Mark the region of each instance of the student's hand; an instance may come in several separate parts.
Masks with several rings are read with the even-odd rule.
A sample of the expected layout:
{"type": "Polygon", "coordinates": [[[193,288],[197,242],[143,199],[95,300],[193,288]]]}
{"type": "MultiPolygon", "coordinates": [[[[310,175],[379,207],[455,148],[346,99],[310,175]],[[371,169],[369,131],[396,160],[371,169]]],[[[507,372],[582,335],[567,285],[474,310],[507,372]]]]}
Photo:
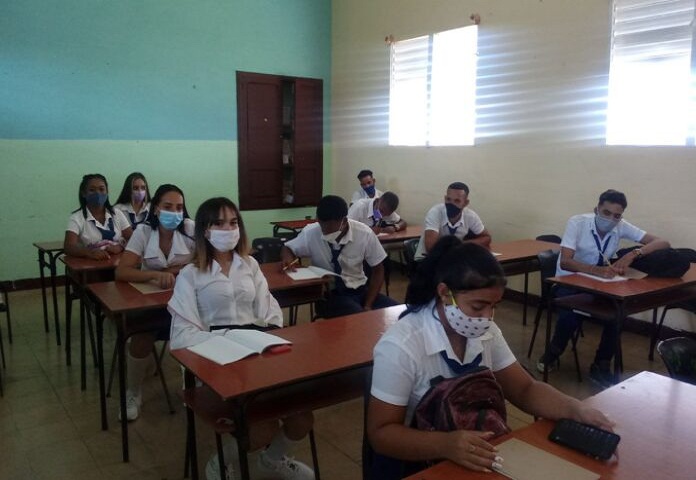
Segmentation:
{"type": "Polygon", "coordinates": [[[104,250],[98,249],[92,249],[88,254],[88,258],[94,259],[97,260],[106,260],[110,258],[110,256],[108,252],[104,250]]]}
{"type": "Polygon", "coordinates": [[[634,254],[629,253],[625,255],[618,260],[611,266],[617,270],[618,274],[623,275],[625,271],[632,263],[635,258],[636,258],[634,254]]]}
{"type": "Polygon", "coordinates": [[[173,287],[175,281],[175,277],[172,273],[163,271],[158,271],[160,272],[155,272],[155,279],[157,282],[159,287],[165,289],[169,289],[173,287]]]}
{"type": "Polygon", "coordinates": [[[121,253],[124,249],[121,245],[117,244],[111,244],[113,245],[109,245],[104,249],[110,254],[117,254],[121,253]]]}
{"type": "Polygon", "coordinates": [[[370,228],[372,229],[372,231],[376,234],[378,234],[382,232],[384,230],[380,227],[378,226],[374,226],[370,228]]]}
{"type": "Polygon", "coordinates": [[[454,462],[471,470],[478,471],[489,471],[493,466],[493,462],[501,463],[502,459],[497,454],[497,449],[487,441],[494,436],[493,432],[485,432],[460,430],[449,433],[447,441],[448,447],[445,453],[445,457],[454,462]]]}
{"type": "Polygon", "coordinates": [[[283,272],[288,271],[292,272],[296,271],[296,268],[299,264],[299,258],[295,257],[294,259],[287,258],[282,260],[281,264],[282,268],[281,269],[283,272]]]}
{"type": "Polygon", "coordinates": [[[602,412],[596,409],[584,406],[581,406],[577,411],[574,417],[574,420],[592,425],[613,432],[613,428],[616,424],[612,421],[602,412]]]}
{"type": "Polygon", "coordinates": [[[390,225],[382,228],[381,231],[384,233],[389,233],[387,234],[394,233],[397,231],[397,230],[395,226],[394,225],[390,225]]]}
{"type": "Polygon", "coordinates": [[[612,278],[619,274],[618,269],[615,269],[614,266],[594,266],[591,271],[592,274],[603,278],[612,278]]]}

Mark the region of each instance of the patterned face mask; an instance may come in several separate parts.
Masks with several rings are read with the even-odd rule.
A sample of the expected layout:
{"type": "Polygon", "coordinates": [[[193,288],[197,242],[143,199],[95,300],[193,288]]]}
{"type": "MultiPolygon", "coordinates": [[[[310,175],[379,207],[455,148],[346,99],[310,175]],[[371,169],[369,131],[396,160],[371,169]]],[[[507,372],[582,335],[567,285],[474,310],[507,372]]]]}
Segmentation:
{"type": "Polygon", "coordinates": [[[452,292],[450,290],[450,294],[452,301],[452,305],[444,305],[444,312],[449,324],[458,334],[471,339],[480,337],[489,329],[492,323],[492,318],[484,317],[470,317],[463,312],[457,305],[452,292]]]}

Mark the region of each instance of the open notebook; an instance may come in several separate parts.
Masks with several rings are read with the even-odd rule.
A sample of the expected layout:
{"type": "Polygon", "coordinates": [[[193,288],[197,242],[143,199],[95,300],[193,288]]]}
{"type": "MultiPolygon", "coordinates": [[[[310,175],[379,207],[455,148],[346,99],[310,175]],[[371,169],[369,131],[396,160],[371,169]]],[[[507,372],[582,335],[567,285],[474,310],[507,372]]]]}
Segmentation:
{"type": "Polygon", "coordinates": [[[627,267],[623,275],[617,275],[611,278],[607,278],[601,277],[587,273],[582,272],[578,272],[578,275],[584,276],[601,282],[612,282],[623,281],[631,279],[641,279],[647,277],[647,274],[645,273],[630,267],[627,267]]]}
{"type": "Polygon", "coordinates": [[[238,361],[248,356],[261,353],[268,348],[279,345],[289,345],[293,343],[277,336],[255,330],[231,330],[222,335],[216,335],[201,343],[187,348],[191,351],[201,356],[219,364],[224,365],[238,361]]]}
{"type": "Polygon", "coordinates": [[[294,271],[286,271],[287,275],[294,280],[301,280],[316,279],[321,278],[326,275],[340,276],[334,272],[320,267],[314,266],[310,266],[308,267],[302,267],[298,268],[294,271]]]}

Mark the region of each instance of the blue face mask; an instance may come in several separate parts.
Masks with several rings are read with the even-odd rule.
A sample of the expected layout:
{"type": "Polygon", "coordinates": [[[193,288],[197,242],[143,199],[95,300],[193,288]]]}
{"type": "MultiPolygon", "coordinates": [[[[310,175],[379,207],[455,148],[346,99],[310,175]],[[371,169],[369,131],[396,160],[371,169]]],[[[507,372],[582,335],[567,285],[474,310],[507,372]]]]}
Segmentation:
{"type": "Polygon", "coordinates": [[[374,209],[373,212],[373,216],[374,220],[378,221],[382,219],[383,217],[379,209],[374,209]]]}
{"type": "Polygon", "coordinates": [[[598,231],[604,234],[609,232],[618,225],[619,221],[614,219],[604,217],[596,213],[595,218],[595,224],[598,231]]]}
{"type": "Polygon", "coordinates": [[[445,203],[445,206],[448,218],[454,218],[458,216],[461,213],[462,209],[451,203],[445,203]]]}
{"type": "Polygon", "coordinates": [[[375,195],[376,189],[374,184],[362,188],[367,193],[367,195],[371,197],[375,195]]]}
{"type": "Polygon", "coordinates": [[[164,228],[168,230],[174,230],[180,225],[183,220],[183,212],[175,212],[160,210],[158,216],[160,225],[164,228]]]}
{"type": "Polygon", "coordinates": [[[87,194],[84,198],[88,206],[96,206],[100,207],[104,206],[108,198],[108,194],[104,193],[95,192],[87,194]]]}

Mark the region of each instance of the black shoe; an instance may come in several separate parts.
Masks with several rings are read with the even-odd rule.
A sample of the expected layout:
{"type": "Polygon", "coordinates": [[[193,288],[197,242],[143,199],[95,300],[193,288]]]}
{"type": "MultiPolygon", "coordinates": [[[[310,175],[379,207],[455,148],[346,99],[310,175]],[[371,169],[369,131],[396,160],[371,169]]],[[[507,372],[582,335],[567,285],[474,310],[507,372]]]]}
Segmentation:
{"type": "Polygon", "coordinates": [[[607,388],[612,386],[616,384],[615,376],[608,366],[600,365],[594,362],[590,367],[590,378],[602,388],[607,388]]]}

